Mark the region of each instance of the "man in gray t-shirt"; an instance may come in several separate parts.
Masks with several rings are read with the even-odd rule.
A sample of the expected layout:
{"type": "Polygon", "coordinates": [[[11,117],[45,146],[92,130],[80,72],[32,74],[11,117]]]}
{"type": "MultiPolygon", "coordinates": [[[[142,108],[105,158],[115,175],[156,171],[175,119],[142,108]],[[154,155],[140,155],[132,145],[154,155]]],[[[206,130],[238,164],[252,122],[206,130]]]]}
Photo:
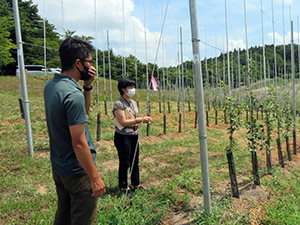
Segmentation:
{"type": "Polygon", "coordinates": [[[101,196],[105,193],[105,185],[103,181],[100,177],[95,164],[96,151],[87,126],[87,119],[86,115],[89,111],[91,103],[91,96],[92,84],[96,70],[93,66],[91,52],[94,50],[92,45],[85,41],[78,38],[71,37],[63,41],[59,49],[62,69],[61,74],[55,74],[53,78],[45,85],[44,92],[45,110],[50,143],[52,170],[58,197],[58,207],[56,212],[54,224],[96,224],[97,218],[97,198],[101,196]],[[84,92],[82,95],[81,88],[78,83],[79,79],[84,80],[84,92]]]}

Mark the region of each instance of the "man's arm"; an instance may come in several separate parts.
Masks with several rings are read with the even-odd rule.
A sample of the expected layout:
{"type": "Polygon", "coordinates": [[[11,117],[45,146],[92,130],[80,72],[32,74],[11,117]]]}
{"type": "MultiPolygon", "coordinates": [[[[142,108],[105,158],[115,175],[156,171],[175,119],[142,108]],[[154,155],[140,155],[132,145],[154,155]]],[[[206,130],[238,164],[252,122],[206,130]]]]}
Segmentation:
{"type": "Polygon", "coordinates": [[[84,123],[76,125],[70,126],[69,127],[72,140],[72,144],[77,158],[79,162],[88,175],[91,181],[91,184],[93,192],[92,196],[96,197],[97,198],[101,196],[105,193],[105,185],[103,181],[100,177],[97,170],[92,158],[91,154],[90,149],[86,140],[85,133],[85,125],[84,123]]]}
{"type": "MultiPolygon", "coordinates": [[[[83,92],[85,100],[85,104],[86,114],[88,115],[90,111],[91,101],[91,91],[84,91],[84,94],[83,92]]],[[[92,87],[90,86],[88,87],[86,88],[88,88],[92,87]]]]}

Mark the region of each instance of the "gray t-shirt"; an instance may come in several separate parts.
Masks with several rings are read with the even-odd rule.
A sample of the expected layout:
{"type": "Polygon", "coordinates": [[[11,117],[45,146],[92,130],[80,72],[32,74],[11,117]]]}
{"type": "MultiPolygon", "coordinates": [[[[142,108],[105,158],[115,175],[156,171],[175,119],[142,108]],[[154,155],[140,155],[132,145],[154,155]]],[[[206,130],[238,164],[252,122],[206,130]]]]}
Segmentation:
{"type": "Polygon", "coordinates": [[[58,175],[64,177],[74,177],[86,174],[85,170],[83,169],[76,156],[72,145],[72,141],[69,126],[85,123],[85,134],[91,153],[93,159],[95,164],[96,151],[90,134],[87,125],[87,120],[85,106],[85,100],[78,83],[72,78],[68,76],[59,74],[55,74],[53,79],[49,80],[44,89],[44,97],[46,117],[48,130],[50,141],[51,159],[53,172],[58,175]]]}
{"type": "MultiPolygon", "coordinates": [[[[112,112],[114,116],[115,115],[114,112],[118,109],[124,110],[127,109],[135,118],[137,117],[139,113],[137,105],[135,101],[131,99],[132,100],[128,101],[124,98],[121,96],[114,104],[112,112]]],[[[115,129],[115,133],[116,132],[123,135],[138,135],[138,131],[135,129],[134,125],[130,126],[127,126],[120,130],[116,125],[115,129]]]]}

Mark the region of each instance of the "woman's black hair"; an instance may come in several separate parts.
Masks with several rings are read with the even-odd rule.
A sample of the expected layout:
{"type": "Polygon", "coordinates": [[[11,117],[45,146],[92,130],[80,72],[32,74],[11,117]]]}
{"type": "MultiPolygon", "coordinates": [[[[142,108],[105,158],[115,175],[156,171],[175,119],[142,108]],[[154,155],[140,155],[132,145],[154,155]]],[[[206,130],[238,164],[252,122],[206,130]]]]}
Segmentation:
{"type": "Polygon", "coordinates": [[[124,93],[122,89],[124,88],[125,89],[130,86],[132,86],[136,87],[136,82],[132,79],[128,77],[126,77],[121,79],[120,79],[118,83],[118,89],[120,93],[121,97],[124,93]]]}

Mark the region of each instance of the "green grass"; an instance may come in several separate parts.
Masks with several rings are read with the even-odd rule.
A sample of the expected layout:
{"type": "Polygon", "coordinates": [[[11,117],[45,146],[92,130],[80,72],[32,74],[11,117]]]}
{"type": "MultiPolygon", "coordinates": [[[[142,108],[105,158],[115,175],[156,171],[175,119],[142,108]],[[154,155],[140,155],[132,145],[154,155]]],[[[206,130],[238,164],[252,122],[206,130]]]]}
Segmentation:
{"type": "Polygon", "coordinates": [[[209,216],[203,209],[199,209],[199,211],[196,211],[192,214],[195,216],[196,220],[195,219],[196,224],[202,225],[206,225],[208,224],[212,225],[225,224],[250,224],[251,221],[250,214],[246,214],[242,215],[235,213],[234,214],[233,208],[231,208],[232,204],[230,195],[226,195],[221,197],[216,201],[215,201],[211,208],[211,213],[209,216]],[[223,210],[226,209],[228,210],[223,210]]]}
{"type": "Polygon", "coordinates": [[[300,220],[300,205],[298,204],[300,200],[300,185],[299,176],[300,170],[291,171],[291,173],[284,173],[280,170],[276,169],[274,172],[274,176],[268,179],[264,180],[264,186],[269,187],[273,192],[278,194],[279,196],[266,204],[268,218],[266,218],[262,221],[266,224],[285,224],[287,225],[298,224],[300,220]],[[284,180],[284,178],[288,182],[280,182],[280,180],[284,180]]]}
{"type": "MultiPolygon", "coordinates": [[[[118,224],[122,213],[122,224],[172,224],[173,215],[180,215],[188,221],[192,221],[196,224],[249,224],[252,219],[251,209],[259,204],[254,199],[242,200],[249,211],[242,213],[238,212],[230,193],[230,183],[225,149],[229,142],[226,136],[226,126],[222,120],[223,112],[218,113],[219,120],[218,125],[214,124],[214,112],[210,112],[210,127],[207,127],[207,144],[211,193],[211,214],[207,215],[203,208],[203,197],[202,176],[198,130],[194,128],[195,119],[194,104],[191,105],[192,112],[188,112],[188,104],[186,104],[186,134],[182,132],[178,134],[178,121],[177,102],[171,101],[171,114],[167,113],[167,134],[163,135],[163,114],[159,112],[157,93],[151,93],[151,115],[153,119],[150,125],[150,136],[147,137],[147,124],[142,125],[140,141],[140,160],[141,182],[148,188],[149,192],[137,192],[132,200],[126,199],[124,205],[124,194],[118,190],[118,154],[113,144],[114,128],[110,111],[110,99],[107,93],[107,116],[104,111],[104,98],[103,93],[99,93],[99,100],[101,119],[101,141],[97,141],[97,108],[96,89],[93,88],[93,105],[88,120],[88,125],[97,150],[97,156],[96,160],[100,175],[106,185],[106,194],[98,200],[98,224],[118,224]]],[[[45,118],[43,98],[44,77],[34,76],[28,76],[27,80],[34,153],[33,159],[28,156],[25,122],[21,117],[18,100],[20,96],[19,81],[17,77],[0,77],[0,147],[0,224],[52,224],[57,204],[57,197],[53,180],[49,152],[49,141],[45,118]]],[[[298,178],[300,171],[287,166],[284,170],[278,168],[277,162],[273,162],[275,170],[272,176],[267,175],[264,151],[258,153],[262,184],[270,193],[278,193],[282,197],[282,201],[275,196],[263,204],[267,216],[263,220],[264,224],[294,224],[299,221],[298,206],[300,191],[298,178]]],[[[245,134],[237,130],[240,144],[234,153],[235,163],[239,185],[252,183],[252,169],[250,152],[245,149],[245,134]]],[[[140,96],[140,113],[144,114],[146,91],[139,90],[140,96]]],[[[113,85],[113,102],[119,97],[115,80],[113,85]]],[[[99,90],[103,90],[103,80],[99,79],[99,90]]],[[[109,83],[106,81],[106,90],[109,90],[109,83]]],[[[272,155],[278,154],[273,150],[272,155]]]]}

